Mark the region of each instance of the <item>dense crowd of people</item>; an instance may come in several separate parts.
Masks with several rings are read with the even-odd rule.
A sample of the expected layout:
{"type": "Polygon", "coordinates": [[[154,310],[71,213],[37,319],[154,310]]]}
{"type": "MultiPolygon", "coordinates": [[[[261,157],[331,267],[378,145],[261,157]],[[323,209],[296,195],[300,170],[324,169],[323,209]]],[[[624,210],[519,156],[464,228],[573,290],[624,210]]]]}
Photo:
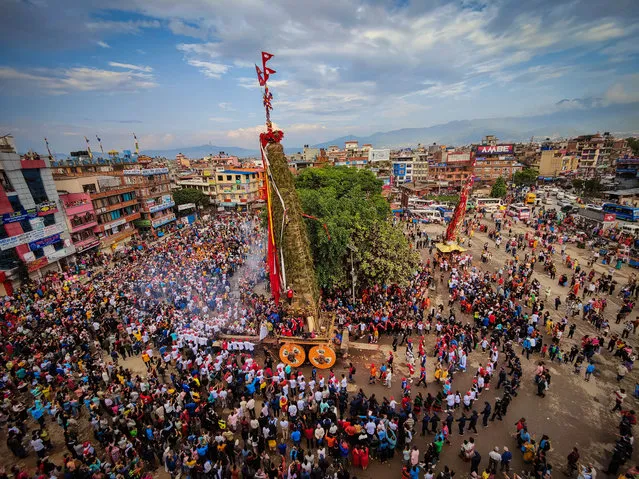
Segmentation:
{"type": "MultiPolygon", "coordinates": [[[[610,277],[594,278],[575,268],[565,318],[555,323],[548,312],[559,307],[532,274],[553,255],[552,227],[540,221],[535,237],[513,233],[504,241],[513,259],[484,272],[469,252],[444,255],[436,251],[434,238],[415,233],[416,246],[433,251],[406,287],[379,285],[361,290],[355,302],[343,291],[325,291],[322,308],[336,316],[337,333],[374,343],[386,334],[393,347],[387,358],[358,373],[352,362],[343,375],[333,370],[295,369],[266,354],[261,360],[251,339],[265,332],[296,336],[306,334],[304,322],[252,289],[265,276],[260,222],[256,216],[233,214],[190,226],[161,241],[134,248],[109,271],[98,271],[89,282],[74,281],[72,276],[52,275],[42,282],[28,284],[0,302],[2,316],[1,383],[4,394],[0,420],[6,424],[6,442],[15,462],[34,457],[36,468],[13,466],[0,473],[18,478],[149,478],[162,469],[172,477],[215,478],[350,478],[367,469],[372,461],[384,463],[401,456],[403,478],[451,479],[456,473],[439,458],[454,433],[465,437],[458,454],[470,463],[470,476],[488,479],[499,471],[509,472],[513,454],[507,446],[492,446],[484,462],[472,433],[505,419],[523,381],[534,381],[539,397],[544,397],[551,385],[549,363],[594,364],[593,355],[602,353],[607,335],[604,314],[606,296],[615,292],[610,277]],[[566,338],[572,338],[578,317],[595,325],[603,337],[583,336],[581,347],[566,348],[566,338]],[[378,397],[365,386],[365,377],[390,389],[388,397],[378,397]],[[537,364],[534,376],[524,377],[522,362],[532,360],[537,364]],[[63,439],[65,451],[58,461],[50,457],[63,439]],[[458,388],[460,374],[472,379],[469,389],[458,388]],[[494,402],[485,400],[488,390],[500,390],[494,402]],[[476,354],[480,365],[471,369],[469,355],[476,354]],[[132,367],[131,357],[140,358],[141,368],[132,367]],[[445,300],[435,303],[435,290],[445,300]]],[[[547,456],[552,444],[548,435],[530,433],[524,417],[516,424],[517,449],[537,479],[550,479],[554,472],[547,456]]],[[[615,473],[632,455],[635,412],[624,408],[625,390],[620,386],[615,397],[615,411],[621,410],[620,438],[608,470],[615,473]]],[[[612,350],[627,371],[635,359],[627,338],[611,334],[612,350]]],[[[579,466],[577,449],[567,468],[594,477],[592,465],[579,466]]],[[[476,228],[487,228],[479,214],[464,224],[468,238],[476,228]]],[[[624,320],[633,307],[630,286],[619,319],[624,320]]]]}

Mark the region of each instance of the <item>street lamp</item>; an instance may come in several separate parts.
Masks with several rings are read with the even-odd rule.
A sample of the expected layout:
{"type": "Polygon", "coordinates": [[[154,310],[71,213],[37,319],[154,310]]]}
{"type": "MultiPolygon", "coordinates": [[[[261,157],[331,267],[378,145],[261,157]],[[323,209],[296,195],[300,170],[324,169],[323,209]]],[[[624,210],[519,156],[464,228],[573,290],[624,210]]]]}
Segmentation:
{"type": "Polygon", "coordinates": [[[352,243],[348,243],[347,246],[350,251],[351,261],[351,265],[352,287],[352,300],[354,304],[355,302],[355,286],[357,279],[356,272],[355,274],[354,264],[353,253],[358,251],[358,250],[352,243]]]}

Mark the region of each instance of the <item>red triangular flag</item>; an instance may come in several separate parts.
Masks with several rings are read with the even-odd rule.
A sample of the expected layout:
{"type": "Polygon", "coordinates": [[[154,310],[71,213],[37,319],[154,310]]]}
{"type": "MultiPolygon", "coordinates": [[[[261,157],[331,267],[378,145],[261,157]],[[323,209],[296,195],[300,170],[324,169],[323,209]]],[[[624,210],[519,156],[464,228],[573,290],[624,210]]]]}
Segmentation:
{"type": "Polygon", "coordinates": [[[266,62],[270,60],[273,56],[272,54],[266,52],[262,52],[262,57],[263,67],[266,68],[265,66],[266,62]]]}
{"type": "Polygon", "coordinates": [[[255,66],[256,70],[259,84],[260,86],[264,86],[266,82],[267,78],[264,77],[262,72],[256,64],[255,66]]]}
{"type": "Polygon", "coordinates": [[[268,75],[276,73],[276,71],[270,68],[266,67],[265,68],[265,73],[267,77],[268,75]]]}

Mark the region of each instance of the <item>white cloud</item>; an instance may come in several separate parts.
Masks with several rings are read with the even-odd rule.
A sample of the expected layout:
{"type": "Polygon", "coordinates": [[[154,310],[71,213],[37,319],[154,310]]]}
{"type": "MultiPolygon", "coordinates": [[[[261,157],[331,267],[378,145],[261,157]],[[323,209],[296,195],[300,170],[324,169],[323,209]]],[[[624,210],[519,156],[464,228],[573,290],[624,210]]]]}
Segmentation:
{"type": "Polygon", "coordinates": [[[108,49],[112,47],[107,43],[103,41],[96,41],[97,45],[103,48],[108,49]]]}
{"type": "Polygon", "coordinates": [[[209,120],[210,121],[221,123],[225,123],[232,122],[236,121],[236,120],[226,117],[210,117],[209,120]]]}
{"type": "Polygon", "coordinates": [[[85,67],[80,67],[64,69],[40,69],[30,72],[8,67],[0,67],[0,80],[5,81],[9,87],[18,91],[23,91],[30,88],[43,91],[48,94],[66,94],[76,92],[130,92],[157,86],[153,76],[148,73],[129,71],[124,72],[85,67]]]}
{"type": "Polygon", "coordinates": [[[177,45],[177,49],[182,52],[186,54],[193,55],[198,55],[205,56],[211,58],[216,58],[221,55],[217,52],[217,45],[213,43],[209,43],[189,44],[182,43],[177,45]]]}
{"type": "Polygon", "coordinates": [[[149,73],[153,71],[153,68],[152,68],[148,66],[143,66],[131,64],[115,62],[109,62],[108,65],[115,68],[120,68],[125,69],[145,72],[149,73]]]}
{"type": "Polygon", "coordinates": [[[634,75],[630,75],[621,82],[616,83],[607,90],[604,95],[604,101],[613,104],[621,104],[639,102],[639,74],[634,75]]]}
{"type": "Polygon", "coordinates": [[[204,61],[192,59],[186,61],[188,64],[197,68],[206,76],[210,78],[216,79],[220,79],[222,75],[227,73],[230,67],[224,64],[204,61]]]}
{"type": "Polygon", "coordinates": [[[110,34],[118,33],[127,34],[139,34],[144,29],[152,29],[161,27],[161,23],[157,20],[116,21],[109,21],[102,20],[87,22],[85,26],[90,32],[106,32],[110,34]]]}
{"type": "Polygon", "coordinates": [[[168,26],[172,33],[179,35],[201,39],[206,39],[208,35],[206,31],[202,29],[198,26],[190,25],[178,19],[170,19],[168,26]]]}
{"type": "Polygon", "coordinates": [[[231,103],[227,102],[221,102],[219,103],[218,104],[219,108],[225,111],[235,111],[237,110],[233,107],[231,103]]]}

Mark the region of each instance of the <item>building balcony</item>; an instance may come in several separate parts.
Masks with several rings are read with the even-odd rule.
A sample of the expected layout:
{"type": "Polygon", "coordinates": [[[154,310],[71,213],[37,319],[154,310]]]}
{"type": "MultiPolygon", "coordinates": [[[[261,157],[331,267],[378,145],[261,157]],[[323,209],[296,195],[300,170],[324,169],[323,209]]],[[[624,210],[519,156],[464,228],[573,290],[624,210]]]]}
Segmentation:
{"type": "Polygon", "coordinates": [[[109,197],[128,193],[136,190],[136,186],[116,186],[118,187],[106,188],[105,190],[98,193],[91,193],[90,195],[92,200],[100,199],[109,197]]]}
{"type": "Polygon", "coordinates": [[[118,203],[95,209],[96,214],[108,213],[116,210],[130,206],[136,205],[138,202],[137,198],[127,201],[118,203]]]}
{"type": "Polygon", "coordinates": [[[94,220],[79,224],[75,225],[70,224],[70,231],[71,233],[75,233],[98,225],[98,223],[96,219],[94,219],[94,220]]]}
{"type": "Polygon", "coordinates": [[[86,203],[77,204],[73,204],[69,206],[65,204],[65,209],[67,216],[71,217],[77,215],[88,212],[92,212],[94,210],[93,205],[91,201],[87,201],[86,203]]]}
{"type": "Polygon", "coordinates": [[[175,207],[175,203],[176,202],[172,201],[167,203],[162,203],[156,204],[149,206],[147,204],[143,204],[141,211],[145,213],[154,213],[165,210],[169,208],[175,207]]]}
{"type": "Polygon", "coordinates": [[[100,244],[100,239],[95,236],[90,237],[80,241],[76,241],[73,243],[78,253],[82,252],[97,246],[100,244]]]}
{"type": "Polygon", "coordinates": [[[124,216],[118,219],[105,224],[99,224],[95,227],[94,232],[103,232],[107,230],[113,229],[115,227],[121,226],[127,223],[129,223],[140,218],[142,214],[138,211],[129,215],[124,216]]]}
{"type": "Polygon", "coordinates": [[[131,228],[126,229],[115,234],[104,237],[100,240],[103,246],[109,246],[115,243],[123,240],[129,237],[134,235],[138,231],[133,227],[129,227],[131,228]]]}

